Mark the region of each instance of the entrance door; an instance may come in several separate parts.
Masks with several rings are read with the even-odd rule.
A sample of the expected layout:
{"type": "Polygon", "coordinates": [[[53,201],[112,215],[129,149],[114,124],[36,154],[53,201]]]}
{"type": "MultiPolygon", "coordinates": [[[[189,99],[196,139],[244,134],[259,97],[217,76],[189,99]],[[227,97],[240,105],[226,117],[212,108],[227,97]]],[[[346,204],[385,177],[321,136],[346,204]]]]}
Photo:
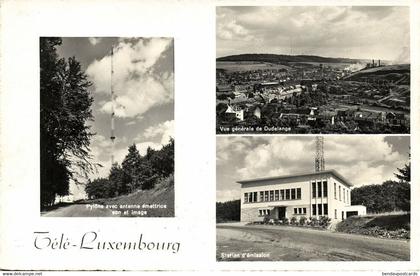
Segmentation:
{"type": "Polygon", "coordinates": [[[278,218],[279,220],[283,220],[286,216],[286,207],[277,207],[278,211],[278,218]]]}

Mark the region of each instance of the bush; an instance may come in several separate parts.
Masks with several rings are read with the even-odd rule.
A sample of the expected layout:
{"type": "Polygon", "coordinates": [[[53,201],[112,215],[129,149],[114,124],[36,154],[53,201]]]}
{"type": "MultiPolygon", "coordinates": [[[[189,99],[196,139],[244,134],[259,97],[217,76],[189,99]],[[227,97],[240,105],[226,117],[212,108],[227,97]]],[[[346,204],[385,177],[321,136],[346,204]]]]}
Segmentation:
{"type": "Polygon", "coordinates": [[[315,226],[319,226],[319,220],[315,217],[310,217],[309,224],[314,227],[315,226]]]}
{"type": "Polygon", "coordinates": [[[327,228],[330,224],[331,220],[332,219],[325,216],[321,216],[319,220],[319,226],[324,227],[322,228],[327,228]]]}
{"type": "Polygon", "coordinates": [[[307,222],[307,218],[305,216],[301,216],[299,220],[299,224],[301,225],[305,225],[307,222]]]}
{"type": "Polygon", "coordinates": [[[288,225],[289,223],[289,219],[288,218],[284,218],[283,220],[283,224],[288,225]]]}
{"type": "Polygon", "coordinates": [[[290,222],[292,225],[296,225],[297,223],[297,218],[296,217],[292,217],[290,221],[290,222]]]}

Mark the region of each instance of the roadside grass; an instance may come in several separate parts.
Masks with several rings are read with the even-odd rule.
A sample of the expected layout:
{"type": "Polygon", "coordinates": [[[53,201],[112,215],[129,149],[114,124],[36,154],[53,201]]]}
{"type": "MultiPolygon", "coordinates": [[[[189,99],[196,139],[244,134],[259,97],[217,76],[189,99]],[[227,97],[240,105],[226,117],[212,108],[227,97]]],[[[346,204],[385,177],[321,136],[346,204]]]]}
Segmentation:
{"type": "Polygon", "coordinates": [[[174,177],[172,175],[157,182],[153,189],[145,190],[138,190],[126,195],[123,195],[112,198],[87,199],[77,202],[80,204],[95,204],[107,206],[116,206],[116,208],[112,208],[111,211],[121,211],[121,215],[116,215],[114,216],[129,217],[174,217],[174,177]],[[166,208],[147,208],[147,206],[144,208],[120,208],[121,205],[166,205],[166,208]],[[128,209],[128,213],[124,214],[128,209]]]}
{"type": "MultiPolygon", "coordinates": [[[[147,214],[141,216],[148,217],[174,217],[174,180],[173,176],[163,179],[157,183],[153,189],[147,190],[139,190],[127,195],[123,195],[115,198],[105,199],[103,200],[103,204],[116,205],[132,204],[145,205],[151,205],[155,204],[162,205],[166,205],[166,208],[142,208],[137,210],[139,211],[143,210],[147,211],[147,214]]],[[[140,215],[132,214],[130,216],[138,217],[140,215]]],[[[125,209],[119,209],[122,211],[125,209]]]]}

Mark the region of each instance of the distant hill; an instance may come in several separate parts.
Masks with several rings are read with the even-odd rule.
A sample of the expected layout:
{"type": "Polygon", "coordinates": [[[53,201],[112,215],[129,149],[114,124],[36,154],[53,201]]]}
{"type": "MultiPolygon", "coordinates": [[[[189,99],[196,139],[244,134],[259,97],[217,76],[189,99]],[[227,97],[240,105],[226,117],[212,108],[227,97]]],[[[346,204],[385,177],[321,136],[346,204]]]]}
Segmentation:
{"type": "Polygon", "coordinates": [[[410,78],[410,64],[400,64],[398,65],[392,65],[370,68],[363,69],[352,74],[344,78],[344,80],[360,81],[365,78],[376,79],[385,79],[391,81],[397,82],[400,84],[409,84],[410,78]]]}
{"type": "Polygon", "coordinates": [[[355,63],[366,62],[360,59],[338,58],[325,57],[310,55],[288,55],[266,54],[241,54],[239,55],[234,55],[223,57],[217,58],[216,61],[246,61],[265,62],[278,63],[301,62],[308,62],[329,63],[355,63]]]}

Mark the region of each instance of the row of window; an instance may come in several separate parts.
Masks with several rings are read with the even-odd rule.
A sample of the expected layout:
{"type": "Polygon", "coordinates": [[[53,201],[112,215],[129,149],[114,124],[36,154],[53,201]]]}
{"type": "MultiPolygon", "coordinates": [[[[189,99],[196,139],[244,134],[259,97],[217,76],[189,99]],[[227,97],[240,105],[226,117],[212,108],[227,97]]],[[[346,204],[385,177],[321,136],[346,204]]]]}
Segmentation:
{"type": "Polygon", "coordinates": [[[259,215],[262,216],[269,216],[270,214],[270,209],[260,209],[259,211],[259,215]]]}
{"type": "Polygon", "coordinates": [[[302,197],[301,188],[294,188],[292,189],[286,189],[276,190],[266,191],[254,192],[244,193],[244,203],[263,202],[273,201],[290,200],[301,199],[302,197]]]}
{"type": "Polygon", "coordinates": [[[328,204],[324,203],[325,204],[312,204],[312,214],[313,216],[320,215],[328,215],[328,204]]]}
{"type": "MultiPolygon", "coordinates": [[[[350,189],[345,189],[345,188],[338,185],[339,197],[339,201],[341,201],[343,197],[344,204],[345,203],[350,203],[349,190],[350,189]]],[[[337,186],[335,182],[334,185],[334,198],[337,199],[337,186]]]]}
{"type": "Polygon", "coordinates": [[[312,198],[323,197],[327,197],[328,195],[328,188],[327,181],[326,180],[322,181],[312,182],[312,198]]]}
{"type": "Polygon", "coordinates": [[[294,208],[294,214],[300,214],[298,215],[302,214],[306,214],[306,212],[307,208],[303,207],[304,208],[294,208]]]}

